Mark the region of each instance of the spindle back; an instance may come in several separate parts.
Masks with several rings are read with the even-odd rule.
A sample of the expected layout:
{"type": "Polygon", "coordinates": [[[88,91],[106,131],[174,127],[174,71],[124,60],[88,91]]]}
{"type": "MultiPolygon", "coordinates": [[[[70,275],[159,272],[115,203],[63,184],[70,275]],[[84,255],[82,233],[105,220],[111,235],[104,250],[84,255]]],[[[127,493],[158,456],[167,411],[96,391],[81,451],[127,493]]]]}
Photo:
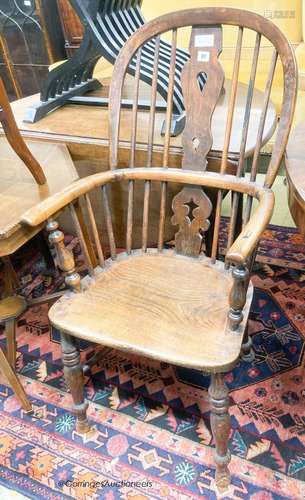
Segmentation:
{"type": "MultiPolygon", "coordinates": [[[[113,76],[110,88],[109,114],[110,130],[110,168],[118,168],[118,146],[122,105],[123,88],[128,67],[133,58],[136,62],[136,73],[134,83],[133,111],[127,115],[124,109],[124,125],[131,122],[131,139],[130,166],[133,167],[138,128],[137,124],[139,92],[139,75],[141,67],[145,67],[145,61],[141,59],[141,47],[151,39],[155,55],[155,77],[151,89],[151,96],[147,142],[147,166],[150,166],[154,134],[159,136],[158,131],[154,129],[156,113],[159,115],[156,105],[156,88],[160,41],[160,36],[171,33],[172,46],[171,55],[168,61],[169,89],[167,102],[166,125],[164,144],[163,164],[167,167],[170,142],[170,120],[173,108],[172,103],[175,72],[176,44],[179,28],[193,27],[190,43],[190,52],[195,52],[195,57],[191,57],[192,65],[197,64],[196,70],[201,68],[202,73],[210,72],[210,85],[206,81],[204,94],[209,93],[202,101],[202,106],[207,106],[206,101],[218,101],[219,88],[223,75],[213,54],[217,48],[217,58],[222,50],[222,26],[230,25],[238,27],[235,45],[235,56],[227,114],[223,119],[225,126],[225,138],[222,154],[222,170],[225,170],[225,160],[228,155],[236,97],[240,61],[243,48],[243,34],[246,29],[255,33],[255,43],[252,56],[252,65],[249,80],[244,118],[242,139],[240,145],[240,157],[238,175],[241,175],[249,125],[251,118],[251,108],[256,75],[260,56],[260,48],[264,46],[263,40],[268,41],[274,46],[274,52],[271,60],[257,136],[252,168],[252,178],[256,178],[257,168],[257,157],[260,151],[275,68],[279,58],[283,73],[283,97],[275,143],[266,178],[265,185],[270,187],[275,179],[281,158],[284,152],[294,112],[297,84],[297,68],[293,50],[285,36],[275,24],[259,15],[243,9],[215,8],[200,8],[174,12],[155,19],[147,23],[133,34],[122,49],[114,67],[113,76]],[[195,61],[197,55],[203,59],[195,61]],[[215,81],[213,71],[217,71],[215,81]],[[214,94],[210,95],[211,90],[214,94]]],[[[198,116],[198,91],[195,95],[191,95],[186,115],[188,118],[191,108],[198,116]]],[[[207,115],[200,118],[198,134],[205,135],[211,116],[207,115]]],[[[190,81],[187,89],[185,84],[183,92],[186,101],[188,90],[193,91],[196,82],[190,81]]],[[[213,110],[211,102],[207,105],[213,110]]],[[[140,138],[143,140],[143,129],[140,138]]],[[[141,126],[143,118],[141,113],[141,126]]]]}
{"type": "Polygon", "coordinates": [[[271,216],[273,207],[273,194],[270,189],[275,178],[285,149],[293,116],[297,86],[297,69],[293,51],[284,35],[272,22],[249,11],[225,8],[205,8],[176,12],[161,17],[146,24],[131,37],[122,50],[115,65],[111,84],[109,113],[110,127],[110,171],[79,180],[66,192],[43,203],[23,220],[33,226],[68,205],[82,246],[89,273],[93,276],[98,262],[102,267],[109,256],[115,260],[118,248],[125,249],[129,256],[132,250],[142,248],[143,253],[155,246],[162,253],[168,241],[175,237],[175,251],[193,257],[204,251],[213,263],[218,259],[220,245],[227,248],[227,262],[252,262],[259,239],[271,216]],[[257,183],[258,159],[263,144],[267,139],[265,128],[270,108],[269,104],[273,78],[277,63],[283,69],[283,99],[273,150],[263,185],[257,183]],[[185,114],[185,126],[181,137],[172,137],[171,131],[175,78],[176,48],[180,30],[190,26],[189,59],[182,68],[181,77],[185,114]],[[166,112],[159,110],[157,88],[159,55],[162,50],[161,35],[171,32],[171,50],[168,59],[168,93],[166,112]],[[275,47],[260,111],[252,110],[255,94],[255,79],[260,63],[261,48],[265,39],[275,47]],[[245,30],[253,31],[254,43],[251,66],[244,107],[240,107],[238,77],[243,48],[245,30]],[[139,109],[141,68],[145,68],[141,47],[149,42],[153,51],[154,69],[148,110],[139,109]],[[230,84],[226,82],[223,90],[225,76],[221,64],[222,38],[226,24],[236,29],[235,55],[230,84]],[[127,69],[132,59],[136,69],[133,84],[133,109],[122,109],[127,69]],[[213,136],[213,114],[222,101],[228,102],[222,109],[223,129],[220,133],[223,143],[220,151],[213,151],[217,137],[213,136]],[[232,201],[226,244],[221,233],[221,216],[224,197],[232,201]],[[171,151],[178,146],[183,148],[182,169],[171,168],[171,151]],[[120,134],[120,123],[124,132],[124,146],[129,154],[128,166],[119,158],[120,134]],[[232,134],[239,135],[239,150],[237,161],[232,162],[231,149],[232,134]],[[253,157],[250,171],[246,172],[245,159],[250,150],[253,157]],[[259,199],[259,207],[250,219],[253,198],[259,199]],[[157,127],[165,118],[164,137],[157,127]],[[235,130],[237,114],[240,122],[239,130],[235,130]],[[103,207],[99,207],[101,199],[100,188],[102,192],[103,207]],[[253,147],[249,147],[249,130],[253,147]],[[243,212],[241,208],[244,197],[246,201],[243,212]],[[129,131],[129,142],[125,140],[129,131]]]}
{"type": "MultiPolygon", "coordinates": [[[[207,159],[212,154],[213,142],[211,123],[215,107],[223,99],[224,73],[219,59],[222,49],[222,37],[223,25],[236,26],[235,55],[231,79],[225,90],[228,103],[223,118],[223,144],[217,167],[220,174],[233,173],[230,161],[230,146],[233,133],[240,135],[239,153],[233,172],[238,177],[246,176],[245,166],[250,128],[253,142],[253,129],[256,136],[252,150],[252,165],[248,174],[250,182],[257,179],[259,154],[266,139],[266,120],[269,110],[273,79],[277,64],[283,68],[283,96],[274,145],[264,183],[265,187],[271,187],[277,174],[289,135],[295,104],[297,85],[297,69],[294,53],[287,39],[277,26],[261,16],[249,11],[229,8],[199,8],[174,12],[150,21],[134,33],[122,49],[114,67],[109,98],[110,144],[110,169],[119,168],[118,157],[120,138],[120,126],[122,122],[125,130],[130,128],[130,148],[129,167],[142,166],[150,167],[155,166],[168,168],[171,148],[177,144],[177,138],[172,138],[171,131],[173,116],[173,93],[177,76],[175,72],[177,41],[180,29],[191,27],[189,50],[191,56],[182,69],[181,78],[185,112],[185,125],[181,139],[183,150],[182,169],[204,171],[208,168],[207,159]],[[171,52],[168,61],[168,93],[166,113],[162,115],[165,120],[164,135],[162,139],[155,122],[160,123],[160,112],[158,105],[157,85],[161,35],[171,37],[171,52]],[[237,101],[239,68],[243,50],[243,39],[245,30],[251,30],[255,39],[244,110],[239,110],[237,101]],[[252,109],[255,81],[260,62],[260,50],[264,43],[270,43],[274,46],[259,119],[252,109]],[[139,111],[140,87],[140,73],[145,67],[145,60],[142,56],[141,47],[150,41],[154,53],[154,70],[151,91],[149,112],[139,111]],[[127,69],[132,60],[136,68],[133,83],[134,89],[132,111],[121,110],[127,69]],[[146,163],[137,164],[136,155],[139,144],[147,144],[146,163]],[[242,128],[234,130],[234,115],[243,112],[242,128]],[[154,154],[157,149],[162,151],[162,164],[156,164],[154,154]]],[[[208,219],[212,211],[211,202],[201,188],[186,186],[174,197],[172,222],[180,227],[175,239],[177,251],[195,256],[201,248],[202,235],[209,227],[208,219]]],[[[221,212],[224,190],[219,190],[213,200],[213,235],[210,252],[213,260],[217,257],[221,212]]],[[[148,180],[144,188],[142,247],[146,251],[148,239],[148,220],[151,186],[148,180]]],[[[236,235],[236,228],[240,195],[234,192],[232,199],[228,241],[229,248],[236,235]]],[[[166,184],[162,182],[158,248],[163,247],[166,204],[166,184]]],[[[132,234],[133,202],[134,184],[130,181],[128,199],[127,235],[132,234]]],[[[251,215],[252,197],[247,196],[243,222],[247,223],[251,215]]],[[[131,238],[127,236],[127,252],[131,247],[131,238]]]]}

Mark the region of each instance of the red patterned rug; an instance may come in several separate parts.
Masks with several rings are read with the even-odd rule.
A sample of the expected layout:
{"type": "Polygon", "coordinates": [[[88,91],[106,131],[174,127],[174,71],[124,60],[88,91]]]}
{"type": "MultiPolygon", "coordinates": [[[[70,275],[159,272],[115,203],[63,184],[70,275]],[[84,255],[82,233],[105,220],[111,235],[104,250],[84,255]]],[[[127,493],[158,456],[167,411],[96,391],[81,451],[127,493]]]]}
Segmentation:
{"type": "MultiPolygon", "coordinates": [[[[18,372],[35,409],[34,415],[25,415],[12,392],[2,379],[0,387],[0,484],[35,499],[64,499],[68,498],[113,500],[180,499],[218,499],[214,486],[213,444],[209,424],[209,411],[207,395],[208,375],[105,349],[103,361],[86,381],[86,395],[89,402],[89,415],[94,428],[86,438],[74,432],[74,418],[69,411],[71,402],[63,377],[58,332],[50,330],[47,319],[47,305],[29,309],[18,321],[18,372]]],[[[304,371],[305,297],[305,245],[294,230],[270,227],[262,243],[253,281],[255,289],[249,324],[255,350],[255,361],[250,364],[242,362],[226,378],[230,391],[230,408],[232,427],[230,446],[232,454],[232,484],[229,491],[220,498],[261,500],[305,499],[305,376],[304,371]]],[[[42,259],[30,245],[15,256],[14,262],[26,296],[38,296],[62,287],[61,278],[45,275],[42,259]]],[[[93,347],[83,342],[81,347],[84,360],[91,355],[93,347]]],[[[79,257],[77,241],[70,238],[69,245],[79,257]]],[[[5,346],[4,336],[1,332],[0,341],[5,346]]]]}

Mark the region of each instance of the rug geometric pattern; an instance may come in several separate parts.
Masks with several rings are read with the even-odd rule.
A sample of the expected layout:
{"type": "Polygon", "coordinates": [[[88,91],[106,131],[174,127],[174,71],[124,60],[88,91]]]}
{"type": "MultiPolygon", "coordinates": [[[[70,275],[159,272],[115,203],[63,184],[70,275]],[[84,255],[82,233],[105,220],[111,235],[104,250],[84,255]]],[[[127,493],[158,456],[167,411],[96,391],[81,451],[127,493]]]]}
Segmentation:
{"type": "MultiPolygon", "coordinates": [[[[18,342],[17,365],[19,374],[35,410],[33,415],[24,414],[12,392],[3,379],[0,388],[0,483],[19,491],[30,498],[61,499],[72,498],[91,499],[173,499],[218,498],[214,486],[213,444],[209,421],[209,408],[207,394],[208,376],[193,370],[187,370],[106,348],[103,349],[103,360],[86,380],[86,396],[89,402],[89,417],[93,425],[92,432],[84,438],[74,430],[74,418],[69,411],[71,400],[63,378],[58,331],[49,329],[46,305],[27,310],[18,323],[18,342]]],[[[257,264],[253,281],[255,292],[249,320],[249,330],[254,342],[255,360],[251,364],[242,362],[225,377],[230,390],[230,409],[232,428],[230,440],[232,483],[224,498],[260,500],[305,498],[305,384],[304,361],[305,315],[305,278],[302,270],[292,264],[290,268],[274,266],[270,256],[269,263],[257,264]]],[[[27,248],[17,255],[15,262],[26,295],[35,296],[62,287],[62,279],[45,275],[41,258],[31,249],[30,259],[27,248]]],[[[80,346],[83,360],[91,356],[94,347],[85,342],[80,346]]],[[[278,227],[273,234],[272,248],[281,244],[282,232],[278,227]]],[[[68,244],[80,256],[76,239],[70,239],[68,244]]],[[[6,344],[3,333],[0,337],[1,346],[6,344]]]]}

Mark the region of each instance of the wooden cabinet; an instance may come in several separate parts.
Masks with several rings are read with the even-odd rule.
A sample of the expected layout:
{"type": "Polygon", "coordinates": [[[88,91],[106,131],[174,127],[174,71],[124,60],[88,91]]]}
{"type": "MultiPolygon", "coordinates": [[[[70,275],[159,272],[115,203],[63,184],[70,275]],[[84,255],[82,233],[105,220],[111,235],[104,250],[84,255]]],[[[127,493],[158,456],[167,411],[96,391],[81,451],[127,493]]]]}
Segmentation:
{"type": "Polygon", "coordinates": [[[35,93],[40,90],[40,85],[47,75],[49,65],[58,60],[65,58],[64,42],[61,25],[59,18],[56,0],[0,0],[0,74],[4,81],[11,100],[35,93]]]}
{"type": "Polygon", "coordinates": [[[65,46],[68,56],[71,56],[74,51],[79,48],[83,35],[84,30],[79,18],[70,4],[69,0],[57,0],[58,8],[62,25],[65,41],[65,46]]]}

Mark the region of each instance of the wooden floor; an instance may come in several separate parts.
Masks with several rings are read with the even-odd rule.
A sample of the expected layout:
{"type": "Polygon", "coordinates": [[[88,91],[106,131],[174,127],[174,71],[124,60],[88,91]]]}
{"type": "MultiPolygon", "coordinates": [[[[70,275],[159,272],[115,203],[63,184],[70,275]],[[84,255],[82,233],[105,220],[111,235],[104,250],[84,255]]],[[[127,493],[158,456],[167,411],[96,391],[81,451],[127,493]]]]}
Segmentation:
{"type": "Polygon", "coordinates": [[[171,249],[160,254],[153,250],[145,254],[138,251],[131,257],[121,253],[113,264],[107,261],[107,265],[85,292],[62,297],[49,311],[51,323],[64,331],[100,344],[162,360],[173,364],[214,371],[219,367],[223,368],[231,367],[239,356],[242,339],[242,333],[252,297],[252,287],[250,286],[243,324],[238,332],[233,332],[227,329],[227,317],[229,309],[228,298],[232,283],[231,273],[225,270],[222,261],[212,265],[207,257],[192,258],[176,255],[171,249]]]}

